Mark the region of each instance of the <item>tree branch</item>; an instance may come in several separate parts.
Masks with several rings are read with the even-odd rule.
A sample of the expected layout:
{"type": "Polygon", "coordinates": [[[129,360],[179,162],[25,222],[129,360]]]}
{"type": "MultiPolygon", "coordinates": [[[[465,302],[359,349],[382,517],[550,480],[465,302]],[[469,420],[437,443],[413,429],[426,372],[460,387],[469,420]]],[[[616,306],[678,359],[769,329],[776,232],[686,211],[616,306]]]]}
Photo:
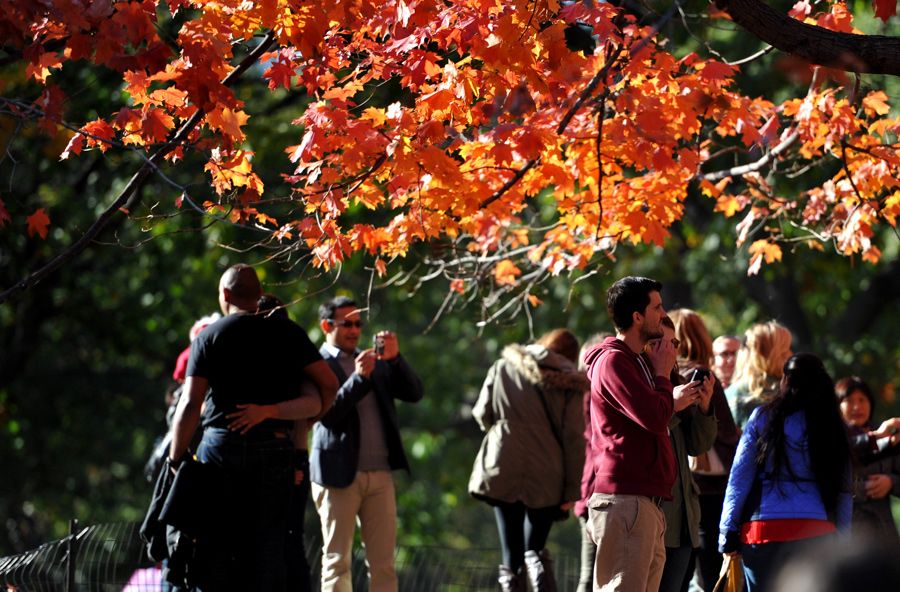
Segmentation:
{"type": "Polygon", "coordinates": [[[717,181],[727,177],[738,177],[753,172],[757,171],[766,166],[792,145],[799,137],[799,133],[795,130],[789,134],[786,138],[770,151],[754,162],[743,165],[736,166],[731,168],[699,175],[699,178],[710,181],[717,181]]]}
{"type": "Polygon", "coordinates": [[[753,35],[780,50],[815,64],[847,71],[900,76],[900,37],[873,35],[860,35],[838,32],[800,22],[774,9],[761,0],[716,0],[716,5],[729,13],[734,21],[753,35]]]}
{"type": "MultiPolygon", "coordinates": [[[[137,204],[135,197],[150,174],[156,170],[167,154],[183,141],[199,123],[205,114],[202,110],[198,109],[180,128],[171,140],[158,149],[153,155],[144,162],[115,200],[100,215],[87,231],[74,243],[60,252],[45,265],[9,288],[0,293],[0,304],[4,303],[17,293],[26,290],[54,272],[83,251],[109,223],[119,210],[128,205],[132,207],[137,204]]],[[[246,56],[242,62],[223,79],[223,85],[228,85],[233,82],[265,53],[274,42],[275,36],[270,32],[252,52],[246,56]]]]}

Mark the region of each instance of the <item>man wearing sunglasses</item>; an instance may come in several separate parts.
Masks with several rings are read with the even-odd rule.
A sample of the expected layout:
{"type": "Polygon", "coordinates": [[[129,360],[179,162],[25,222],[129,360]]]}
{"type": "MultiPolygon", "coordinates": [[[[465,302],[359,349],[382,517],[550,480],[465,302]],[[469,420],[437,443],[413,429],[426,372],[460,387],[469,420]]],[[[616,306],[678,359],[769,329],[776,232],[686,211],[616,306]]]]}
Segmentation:
{"type": "Polygon", "coordinates": [[[350,571],[355,524],[359,521],[369,574],[369,589],[373,592],[397,592],[398,586],[394,563],[396,540],[396,503],[392,471],[410,468],[402,445],[394,400],[417,402],[424,396],[421,381],[400,353],[396,334],[384,330],[375,335],[377,348],[360,349],[359,342],[363,327],[357,304],[348,297],[337,297],[320,306],[320,325],[326,337],[320,352],[342,383],[332,408],[315,424],[310,462],[310,475],[313,496],[322,526],[323,546],[321,591],[350,592],[352,588],[350,571]]]}

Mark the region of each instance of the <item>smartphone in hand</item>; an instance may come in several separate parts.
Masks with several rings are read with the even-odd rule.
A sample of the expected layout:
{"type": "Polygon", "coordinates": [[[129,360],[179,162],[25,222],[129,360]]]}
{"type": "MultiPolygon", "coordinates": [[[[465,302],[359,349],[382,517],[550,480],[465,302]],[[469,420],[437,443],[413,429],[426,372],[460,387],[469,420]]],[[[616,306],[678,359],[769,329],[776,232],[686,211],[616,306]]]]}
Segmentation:
{"type": "Polygon", "coordinates": [[[710,371],[706,369],[700,368],[695,368],[690,378],[690,382],[698,381],[702,382],[710,375],[710,371]]]}

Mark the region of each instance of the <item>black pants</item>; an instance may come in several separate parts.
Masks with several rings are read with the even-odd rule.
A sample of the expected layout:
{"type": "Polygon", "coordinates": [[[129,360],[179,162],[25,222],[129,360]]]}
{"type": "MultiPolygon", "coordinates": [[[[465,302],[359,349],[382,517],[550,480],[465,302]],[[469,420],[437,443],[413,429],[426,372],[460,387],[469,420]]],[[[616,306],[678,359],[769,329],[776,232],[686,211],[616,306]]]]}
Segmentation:
{"type": "Polygon", "coordinates": [[[503,564],[516,572],[524,563],[525,550],[541,551],[545,546],[554,520],[560,509],[556,506],[536,509],[528,508],[520,502],[514,503],[497,502],[494,506],[494,510],[497,523],[501,546],[503,564]]]}
{"type": "Polygon", "coordinates": [[[287,590],[294,592],[308,592],[312,591],[310,568],[306,555],[306,550],[304,544],[304,522],[310,491],[308,453],[304,450],[295,450],[293,454],[293,467],[295,471],[302,471],[303,477],[301,483],[294,482],[288,509],[287,530],[285,545],[286,556],[285,560],[286,568],[287,590]]]}
{"type": "Polygon", "coordinates": [[[699,533],[700,537],[700,547],[697,554],[696,571],[698,583],[705,592],[711,592],[717,582],[723,559],[722,554],[718,552],[718,545],[719,523],[724,502],[724,493],[720,494],[700,494],[699,499],[701,512],[699,533]]]}

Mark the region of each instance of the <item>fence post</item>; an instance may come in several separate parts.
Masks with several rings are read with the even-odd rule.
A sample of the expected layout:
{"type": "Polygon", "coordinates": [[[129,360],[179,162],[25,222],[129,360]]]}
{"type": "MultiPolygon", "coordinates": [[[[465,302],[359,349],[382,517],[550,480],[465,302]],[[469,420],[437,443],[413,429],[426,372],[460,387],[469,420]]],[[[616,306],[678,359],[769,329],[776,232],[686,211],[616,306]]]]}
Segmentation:
{"type": "Polygon", "coordinates": [[[71,519],[69,526],[69,535],[67,538],[66,573],[66,592],[75,592],[75,581],[76,565],[77,545],[76,534],[78,529],[77,525],[78,523],[77,519],[71,519]]]}

